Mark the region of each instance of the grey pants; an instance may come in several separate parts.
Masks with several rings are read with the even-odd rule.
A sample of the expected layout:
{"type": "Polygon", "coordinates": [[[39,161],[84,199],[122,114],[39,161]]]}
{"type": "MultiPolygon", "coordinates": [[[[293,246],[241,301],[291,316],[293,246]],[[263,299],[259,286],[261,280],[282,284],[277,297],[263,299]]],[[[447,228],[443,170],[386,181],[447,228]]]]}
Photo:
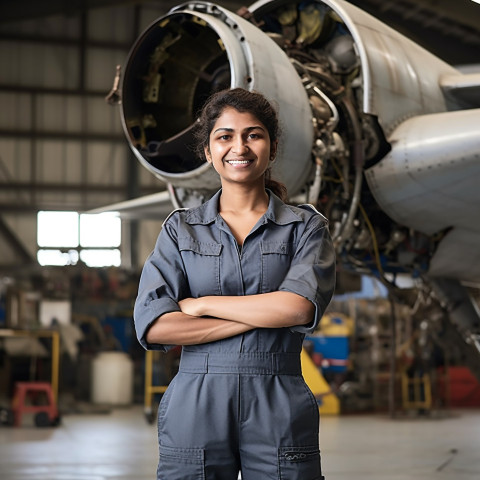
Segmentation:
{"type": "Polygon", "coordinates": [[[243,480],[323,480],[318,442],[319,417],[317,402],[305,383],[301,374],[299,354],[262,352],[232,353],[191,352],[183,350],[179,372],[170,385],[159,406],[158,428],[159,432],[159,462],[157,474],[157,480],[237,480],[240,471],[243,480]]]}

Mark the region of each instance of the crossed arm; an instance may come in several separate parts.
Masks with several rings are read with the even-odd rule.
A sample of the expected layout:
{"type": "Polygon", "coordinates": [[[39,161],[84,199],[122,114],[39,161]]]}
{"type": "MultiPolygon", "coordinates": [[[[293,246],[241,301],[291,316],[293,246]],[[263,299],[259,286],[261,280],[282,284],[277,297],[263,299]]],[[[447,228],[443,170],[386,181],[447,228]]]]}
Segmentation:
{"type": "Polygon", "coordinates": [[[146,337],[147,343],[185,345],[206,343],[226,338],[246,332],[255,328],[275,328],[288,327],[307,324],[312,321],[315,307],[309,300],[297,294],[285,291],[277,291],[263,294],[243,296],[209,296],[197,298],[188,298],[179,302],[181,312],[170,312],[158,317],[148,330],[146,337]]]}

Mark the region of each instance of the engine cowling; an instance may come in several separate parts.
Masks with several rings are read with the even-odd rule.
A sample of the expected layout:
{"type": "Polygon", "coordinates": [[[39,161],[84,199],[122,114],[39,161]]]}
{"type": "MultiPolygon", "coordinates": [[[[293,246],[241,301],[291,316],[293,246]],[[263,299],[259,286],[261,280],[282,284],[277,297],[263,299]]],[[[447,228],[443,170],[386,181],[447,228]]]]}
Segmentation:
{"type": "Polygon", "coordinates": [[[164,17],[157,20],[140,36],[130,53],[124,72],[123,85],[122,116],[124,129],[133,151],[142,164],[158,177],[174,186],[200,191],[213,190],[219,187],[219,178],[208,164],[197,159],[192,151],[192,130],[198,111],[209,95],[221,89],[239,87],[262,92],[279,107],[280,121],[284,135],[278,150],[275,173],[287,186],[292,193],[298,192],[306,183],[312,172],[311,153],[313,138],[312,116],[307,95],[296,70],[277,44],[251,23],[237,15],[219,6],[197,2],[175,8],[164,17]]]}

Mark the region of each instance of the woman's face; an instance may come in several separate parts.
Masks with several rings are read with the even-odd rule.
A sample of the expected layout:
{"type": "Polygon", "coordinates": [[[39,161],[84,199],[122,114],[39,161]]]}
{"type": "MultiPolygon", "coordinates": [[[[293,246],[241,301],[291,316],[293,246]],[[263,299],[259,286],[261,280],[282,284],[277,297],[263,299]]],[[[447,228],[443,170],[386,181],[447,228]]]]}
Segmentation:
{"type": "Polygon", "coordinates": [[[267,129],[253,114],[246,112],[240,112],[231,107],[226,107],[210,132],[209,145],[205,150],[207,161],[211,163],[221,178],[222,182],[235,183],[251,184],[255,185],[263,181],[264,174],[275,154],[276,144],[272,144],[267,129]]]}

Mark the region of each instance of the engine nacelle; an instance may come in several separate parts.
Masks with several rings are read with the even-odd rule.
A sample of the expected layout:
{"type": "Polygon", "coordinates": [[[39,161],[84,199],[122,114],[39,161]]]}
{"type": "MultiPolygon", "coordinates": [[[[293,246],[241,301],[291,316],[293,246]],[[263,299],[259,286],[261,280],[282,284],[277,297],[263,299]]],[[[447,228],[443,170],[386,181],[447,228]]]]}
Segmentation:
{"type": "Polygon", "coordinates": [[[196,159],[192,150],[192,128],[199,110],[210,94],[223,88],[238,87],[262,92],[272,101],[279,104],[280,123],[285,134],[278,151],[275,172],[292,192],[297,192],[304,186],[312,171],[311,156],[313,137],[312,116],[307,95],[300,78],[288,58],[276,43],[248,21],[218,6],[200,2],[179,6],[152,24],[137,41],[130,54],[125,70],[123,84],[123,125],[132,148],[140,162],[161,179],[175,186],[199,191],[214,190],[220,186],[218,175],[207,164],[196,159]]]}

